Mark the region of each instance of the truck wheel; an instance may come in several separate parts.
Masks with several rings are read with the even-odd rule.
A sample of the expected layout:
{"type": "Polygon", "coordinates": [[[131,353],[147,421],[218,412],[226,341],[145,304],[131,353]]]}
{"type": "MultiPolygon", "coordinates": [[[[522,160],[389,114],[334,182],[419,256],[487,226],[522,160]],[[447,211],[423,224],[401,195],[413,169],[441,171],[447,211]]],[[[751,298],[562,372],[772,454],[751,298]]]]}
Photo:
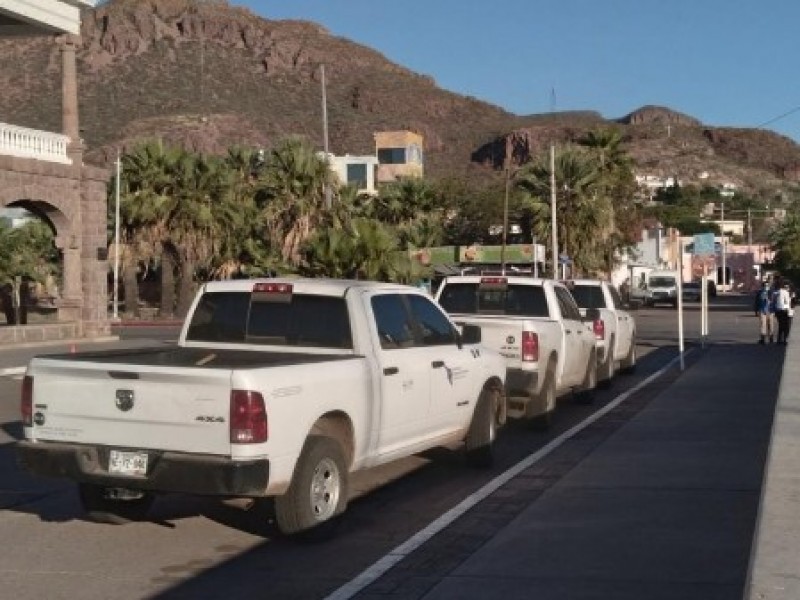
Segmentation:
{"type": "Polygon", "coordinates": [[[155,498],[151,493],[121,488],[112,488],[86,483],[79,483],[78,488],[80,501],[83,508],[91,520],[102,523],[119,524],[143,520],[146,516],[155,498]]]}
{"type": "Polygon", "coordinates": [[[494,456],[493,451],[497,428],[499,406],[503,400],[498,391],[491,389],[484,389],[477,403],[465,440],[465,450],[467,462],[472,466],[479,467],[488,467],[493,464],[494,456]]]}
{"type": "Polygon", "coordinates": [[[577,398],[582,404],[590,404],[594,400],[597,383],[597,363],[596,354],[592,351],[585,376],[580,388],[577,398]]]}
{"type": "Polygon", "coordinates": [[[285,494],[275,499],[275,510],[277,525],[281,532],[287,535],[303,532],[330,522],[345,511],[348,499],[348,471],[340,444],[332,438],[323,436],[310,436],[307,440],[300,456],[289,488],[285,494]]]}
{"type": "Polygon", "coordinates": [[[636,347],[635,349],[636,341],[634,337],[631,342],[631,346],[628,354],[622,362],[622,367],[621,372],[624,374],[631,374],[635,372],[637,359],[636,354],[636,347]]]}
{"type": "Polygon", "coordinates": [[[535,430],[543,431],[549,429],[552,424],[556,401],[555,366],[551,361],[546,371],[542,389],[539,396],[540,404],[544,406],[544,412],[538,415],[532,416],[526,419],[528,427],[535,430]]]}

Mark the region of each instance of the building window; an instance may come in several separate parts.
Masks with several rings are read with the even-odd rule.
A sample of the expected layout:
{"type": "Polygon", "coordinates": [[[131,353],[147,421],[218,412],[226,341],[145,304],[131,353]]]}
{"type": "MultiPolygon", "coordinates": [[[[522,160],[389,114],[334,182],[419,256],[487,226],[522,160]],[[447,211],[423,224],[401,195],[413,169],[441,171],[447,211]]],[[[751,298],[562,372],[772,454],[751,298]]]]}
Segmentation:
{"type": "Polygon", "coordinates": [[[355,185],[356,188],[360,190],[368,187],[367,176],[367,165],[363,163],[347,164],[347,181],[348,185],[355,185]]]}
{"type": "Polygon", "coordinates": [[[378,150],[378,160],[380,164],[406,164],[406,152],[405,148],[382,148],[378,150]]]}

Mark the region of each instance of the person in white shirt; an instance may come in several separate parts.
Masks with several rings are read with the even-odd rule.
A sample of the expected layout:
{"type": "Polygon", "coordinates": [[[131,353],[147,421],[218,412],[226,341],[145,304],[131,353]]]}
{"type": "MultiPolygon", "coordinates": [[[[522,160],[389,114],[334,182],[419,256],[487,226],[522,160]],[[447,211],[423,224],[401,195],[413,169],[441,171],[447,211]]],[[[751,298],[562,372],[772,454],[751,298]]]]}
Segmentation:
{"type": "Polygon", "coordinates": [[[776,292],[775,303],[775,312],[778,326],[777,343],[786,345],[789,332],[789,315],[788,313],[791,308],[791,297],[788,283],[784,282],[776,292]]]}

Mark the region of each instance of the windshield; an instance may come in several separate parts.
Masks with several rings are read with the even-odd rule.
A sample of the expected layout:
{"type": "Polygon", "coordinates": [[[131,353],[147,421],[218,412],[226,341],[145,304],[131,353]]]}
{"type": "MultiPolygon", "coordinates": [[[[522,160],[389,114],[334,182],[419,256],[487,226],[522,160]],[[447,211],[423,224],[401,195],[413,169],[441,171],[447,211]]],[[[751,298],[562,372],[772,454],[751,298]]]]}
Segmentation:
{"type": "Polygon", "coordinates": [[[674,277],[661,276],[658,276],[650,278],[649,283],[650,287],[676,287],[676,281],[674,277]]]}
{"type": "Polygon", "coordinates": [[[295,294],[287,302],[254,300],[250,292],[211,292],[203,295],[194,311],[186,337],[186,341],[194,341],[316,347],[342,349],[353,349],[346,303],[343,298],[335,297],[295,294]]]}
{"type": "Polygon", "coordinates": [[[451,314],[492,314],[516,316],[543,317],[549,316],[543,287],[535,285],[508,285],[507,289],[480,289],[478,283],[448,283],[445,286],[439,299],[439,303],[445,311],[451,314]]]}

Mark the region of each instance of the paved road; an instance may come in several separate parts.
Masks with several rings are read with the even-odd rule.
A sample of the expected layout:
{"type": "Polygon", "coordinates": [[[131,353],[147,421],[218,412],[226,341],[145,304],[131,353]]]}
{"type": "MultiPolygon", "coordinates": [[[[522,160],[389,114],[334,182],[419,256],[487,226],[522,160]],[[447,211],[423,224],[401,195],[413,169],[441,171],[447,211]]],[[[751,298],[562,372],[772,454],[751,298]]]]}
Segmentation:
{"type": "MultiPolygon", "coordinates": [[[[444,450],[402,461],[357,478],[358,500],[354,501],[337,537],[320,545],[278,537],[268,519],[269,507],[266,503],[253,506],[227,504],[211,499],[172,496],[159,499],[151,521],[117,528],[84,521],[71,483],[34,479],[16,469],[9,443],[20,434],[16,415],[19,381],[0,378],[0,503],[0,535],[12,552],[0,554],[0,588],[18,598],[270,597],[279,598],[322,598],[338,590],[348,598],[347,585],[383,557],[508,470],[546,448],[563,434],[675,357],[675,311],[660,309],[639,312],[641,367],[637,376],[620,380],[612,390],[602,392],[592,408],[563,402],[553,431],[536,435],[517,427],[507,427],[500,441],[498,466],[487,473],[465,468],[459,455],[444,450]]],[[[525,532],[531,543],[551,542],[563,561],[560,571],[546,571],[548,553],[534,557],[543,570],[523,588],[539,597],[579,597],[546,595],[546,581],[581,583],[603,574],[570,571],[569,565],[590,554],[602,529],[585,529],[585,519],[570,523],[577,505],[557,503],[574,472],[592,475],[591,460],[631,423],[645,415],[650,405],[693,372],[700,373],[710,353],[694,352],[683,377],[675,370],[628,399],[569,443],[532,464],[530,474],[511,479],[478,507],[412,553],[394,569],[354,592],[364,597],[466,597],[471,576],[449,580],[447,576],[478,562],[489,565],[521,558],[518,535],[508,538],[512,522],[534,509],[572,530],[570,537],[540,538],[538,530],[525,532]],[[479,549],[491,547],[492,561],[478,554],[479,549]]],[[[746,311],[724,303],[711,316],[712,339],[722,348],[750,340],[755,324],[746,311]]],[[[727,569],[736,569],[748,547],[755,517],[752,497],[737,514],[742,519],[729,544],[738,549],[716,559],[727,569]]],[[[769,403],[776,390],[763,387],[764,405],[748,436],[756,463],[747,469],[751,477],[760,467],[768,434],[769,403]]],[[[760,348],[768,377],[780,366],[780,349],[760,348]]],[[[620,536],[620,543],[642,551],[647,545],[632,528],[620,536]]],[[[699,313],[687,310],[687,338],[696,339],[699,328],[699,313]]],[[[483,585],[495,585],[484,575],[476,580],[474,597],[497,597],[483,585]]],[[[619,505],[613,519],[625,523],[639,503],[619,505]]],[[[588,515],[612,501],[601,496],[579,508],[588,515]]],[[[0,353],[0,361],[8,367],[23,354],[0,353]]],[[[665,562],[683,552],[679,546],[666,548],[665,562]]],[[[517,576],[528,572],[532,565],[516,565],[517,576]]],[[[124,343],[148,345],[150,341],[139,339],[124,343]]],[[[658,438],[657,426],[650,434],[658,438]]]]}

